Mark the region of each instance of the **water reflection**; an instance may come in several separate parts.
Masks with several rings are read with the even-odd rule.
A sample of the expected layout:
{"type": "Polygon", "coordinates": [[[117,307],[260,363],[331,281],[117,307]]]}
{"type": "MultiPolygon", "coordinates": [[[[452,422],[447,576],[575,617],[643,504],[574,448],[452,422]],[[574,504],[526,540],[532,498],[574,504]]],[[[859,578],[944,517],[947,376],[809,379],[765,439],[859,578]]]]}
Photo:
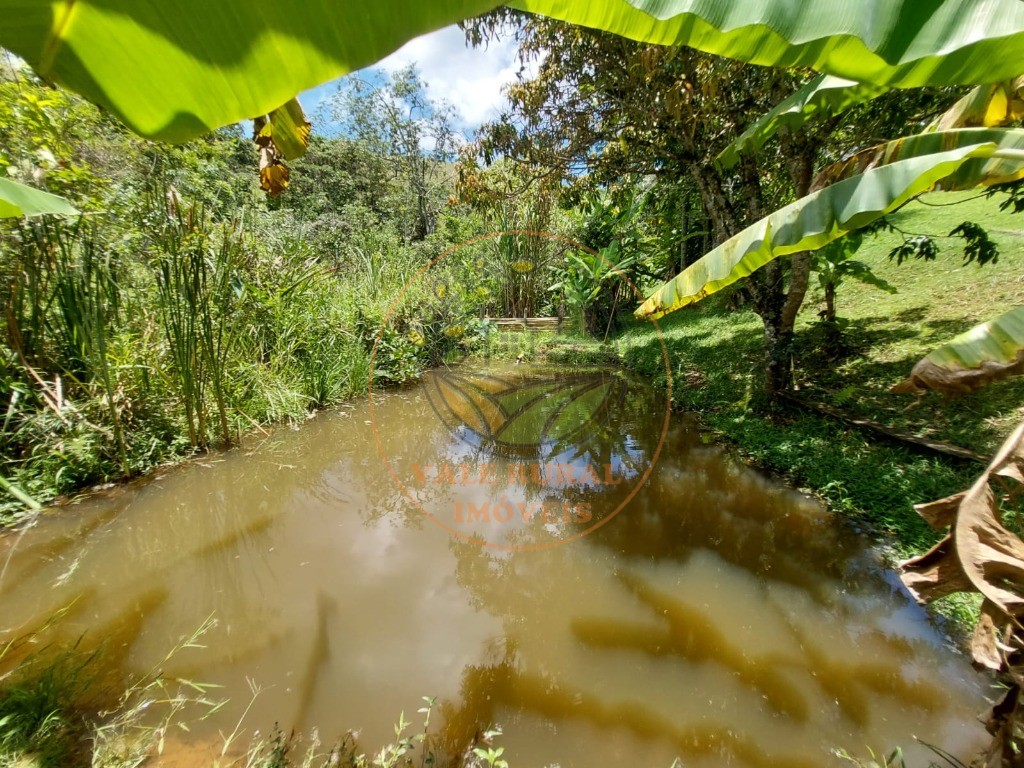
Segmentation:
{"type": "Polygon", "coordinates": [[[165,667],[169,675],[223,685],[231,700],[216,720],[193,725],[192,739],[213,744],[250,706],[250,681],[262,690],[247,712],[246,728],[318,729],[324,737],[356,727],[369,748],[387,740],[399,711],[413,712],[423,695],[439,696],[443,741],[456,756],[491,722],[504,725],[505,756],[515,765],[663,765],[679,755],[690,765],[825,765],[837,746],[855,753],[910,745],[910,733],[967,758],[984,734],[972,717],[980,707],[979,684],[963,660],[947,651],[922,618],[816,504],[723,457],[682,418],[674,419],[651,477],[614,520],[561,547],[533,551],[529,546],[566,540],[625,501],[658,447],[664,404],[658,395],[613,372],[563,373],[521,368],[441,376],[447,383],[377,397],[372,413],[365,403],[319,416],[298,430],[282,428],[260,444],[183,467],[43,519],[25,534],[0,537],[0,641],[45,625],[57,609],[70,606],[63,620],[47,631],[59,642],[105,639],[110,675],[120,679],[150,670],[174,643],[213,614],[219,622],[201,649],[179,654],[165,667]],[[415,501],[453,526],[457,507],[489,510],[460,522],[458,533],[521,546],[518,550],[489,550],[434,526],[408,499],[380,458],[378,446],[415,501]],[[447,416],[435,400],[441,385],[460,389],[447,416]],[[532,513],[503,519],[492,512],[498,498],[532,513]],[[587,507],[591,522],[558,512],[587,507]],[[529,466],[556,472],[534,477],[529,466]]]}

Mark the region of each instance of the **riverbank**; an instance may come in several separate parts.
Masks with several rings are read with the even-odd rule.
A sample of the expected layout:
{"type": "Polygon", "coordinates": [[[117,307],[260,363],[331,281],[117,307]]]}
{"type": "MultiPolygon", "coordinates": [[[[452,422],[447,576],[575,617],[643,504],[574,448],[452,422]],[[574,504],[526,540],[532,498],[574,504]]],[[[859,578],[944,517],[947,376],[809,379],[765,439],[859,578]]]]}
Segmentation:
{"type": "MultiPolygon", "coordinates": [[[[668,386],[661,338],[671,359],[673,408],[695,414],[703,427],[727,442],[744,459],[817,496],[888,550],[895,561],[927,551],[940,537],[914,512],[913,505],[938,499],[967,488],[983,468],[979,463],[958,459],[909,445],[790,402],[766,404],[761,387],[762,323],[750,309],[730,310],[725,297],[716,297],[668,316],[657,325],[632,322],[607,343],[570,336],[509,340],[504,354],[515,347],[565,363],[616,361],[661,387],[668,386]]],[[[800,398],[922,438],[950,443],[987,458],[1024,416],[1024,378],[1005,380],[953,401],[932,393],[921,399],[888,391],[923,356],[955,335],[1024,302],[1024,247],[1017,217],[998,210],[997,200],[939,193],[906,207],[893,220],[907,232],[944,234],[966,218],[984,222],[1001,253],[997,264],[964,265],[960,241],[940,237],[935,261],[896,264],[887,254],[903,240],[898,232],[883,233],[868,239],[855,257],[898,290],[893,295],[859,283],[843,283],[838,294],[842,348],[829,352],[827,332],[816,316],[824,301],[822,290],[812,288],[798,321],[794,376],[800,398]]],[[[970,621],[976,608],[972,599],[949,597],[940,609],[958,621],[970,621]]]]}
{"type": "MultiPolygon", "coordinates": [[[[357,727],[367,745],[391,739],[390,716],[426,694],[438,697],[444,755],[465,754],[465,743],[492,721],[509,726],[501,741],[511,765],[570,764],[579,744],[591,749],[590,764],[614,766],[623,758],[608,743],[632,731],[627,753],[636,764],[664,765],[695,750],[687,736],[706,713],[705,700],[721,701],[721,720],[740,736],[723,738],[723,752],[754,744],[768,757],[753,764],[822,765],[833,747],[855,752],[907,743],[911,732],[965,756],[972,728],[975,694],[964,690],[966,707],[937,711],[926,702],[951,699],[966,675],[957,672],[947,687],[943,668],[965,662],[949,652],[920,612],[908,612],[885,584],[858,565],[864,545],[842,534],[818,505],[730,459],[682,418],[659,440],[664,401],[641,385],[586,431],[574,454],[582,462],[601,455],[610,466],[643,465],[664,445],[663,466],[633,497],[633,513],[589,533],[588,546],[526,551],[529,544],[560,533],[538,517],[531,528],[466,522],[495,541],[517,543],[496,554],[471,542],[459,543],[412,511],[373,455],[383,444],[397,476],[415,483],[422,462],[483,460],[500,479],[521,465],[516,455],[468,455],[421,391],[409,390],[322,414],[295,430],[280,428],[267,440],[170,473],[160,481],[81,504],[76,514],[49,516],[25,535],[7,563],[2,592],[7,625],[25,628],[76,598],[71,627],[57,626],[36,644],[55,648],[113,638],[92,669],[129,680],[159,667],[173,697],[176,681],[196,681],[210,701],[229,699],[216,718],[200,722],[192,707],[174,717],[190,727],[187,737],[168,729],[168,753],[183,745],[201,765],[202,753],[245,719],[246,733],[231,744],[241,750],[253,727],[269,737],[276,721],[284,734],[317,728],[327,737],[357,727]],[[169,661],[165,645],[212,614],[218,623],[169,661]],[[352,633],[352,625],[371,625],[383,603],[392,606],[379,632],[352,633]],[[444,648],[454,662],[422,664],[434,648],[444,648]],[[598,727],[615,719],[616,733],[598,727]],[[250,678],[266,692],[256,698],[250,678]],[[903,677],[910,663],[921,673],[903,677]]],[[[420,497],[438,520],[460,500],[481,499],[478,484],[458,482],[420,497]]],[[[530,481],[523,493],[561,494],[577,501],[623,499],[629,488],[558,489],[549,481],[530,481]]],[[[530,366],[494,366],[494,374],[524,371],[523,394],[538,391],[530,366]]],[[[554,371],[549,382],[560,389],[565,379],[554,371]]]]}

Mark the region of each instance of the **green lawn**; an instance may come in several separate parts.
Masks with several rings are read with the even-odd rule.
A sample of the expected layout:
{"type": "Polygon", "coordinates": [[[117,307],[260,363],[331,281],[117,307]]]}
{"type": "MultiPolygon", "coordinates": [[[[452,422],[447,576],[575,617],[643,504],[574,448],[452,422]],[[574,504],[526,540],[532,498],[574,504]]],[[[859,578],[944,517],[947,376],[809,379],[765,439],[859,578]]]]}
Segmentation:
{"type": "MultiPolygon", "coordinates": [[[[824,359],[811,343],[802,345],[803,365],[798,382],[819,397],[854,413],[987,453],[993,452],[1005,435],[1024,418],[1024,378],[998,382],[974,394],[951,401],[931,394],[918,404],[913,396],[891,394],[888,389],[907,374],[919,359],[957,334],[1024,303],[1024,216],[998,211],[998,199],[977,198],[975,194],[939,193],[928,196],[925,203],[912,203],[893,218],[898,227],[915,233],[946,234],[967,219],[984,225],[1001,250],[997,265],[963,264],[961,239],[936,239],[941,251],[935,262],[904,262],[900,267],[886,256],[900,241],[900,235],[890,232],[867,241],[856,256],[899,290],[892,295],[856,282],[841,286],[838,302],[839,315],[850,320],[848,335],[855,354],[834,364],[824,359]]],[[[806,336],[820,306],[821,296],[819,291],[810,294],[799,324],[806,336]]]]}

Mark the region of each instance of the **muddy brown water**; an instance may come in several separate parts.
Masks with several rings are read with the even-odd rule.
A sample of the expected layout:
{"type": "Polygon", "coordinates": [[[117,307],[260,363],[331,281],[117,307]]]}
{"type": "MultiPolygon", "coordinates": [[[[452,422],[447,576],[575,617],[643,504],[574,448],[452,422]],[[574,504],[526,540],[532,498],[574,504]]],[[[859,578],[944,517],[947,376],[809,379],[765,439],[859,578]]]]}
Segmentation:
{"type": "Polygon", "coordinates": [[[207,766],[226,734],[238,729],[240,744],[256,730],[317,731],[325,741],[354,728],[367,752],[387,743],[400,712],[418,725],[421,696],[437,697],[431,729],[437,744],[457,755],[486,725],[500,724],[505,757],[513,768],[540,766],[698,766],[838,766],[837,749],[862,757],[902,746],[912,765],[928,765],[927,742],[967,759],[983,743],[984,684],[878,565],[863,543],[812,500],[729,458],[680,414],[666,422],[664,397],[622,374],[518,367],[435,373],[420,386],[319,414],[308,422],[43,516],[32,527],[0,538],[0,641],[23,636],[67,609],[36,644],[100,643],[108,679],[122,682],[159,667],[166,676],[219,685],[209,695],[228,701],[216,714],[177,733],[167,762],[207,766]],[[200,642],[163,661],[167,651],[211,616],[217,621],[200,642]]]}

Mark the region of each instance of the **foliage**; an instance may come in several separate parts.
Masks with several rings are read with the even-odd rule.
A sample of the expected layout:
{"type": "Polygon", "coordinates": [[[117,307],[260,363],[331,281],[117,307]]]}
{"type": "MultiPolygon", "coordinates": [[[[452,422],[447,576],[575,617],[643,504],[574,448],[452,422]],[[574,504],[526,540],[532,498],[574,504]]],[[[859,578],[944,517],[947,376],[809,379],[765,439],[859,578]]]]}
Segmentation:
{"type": "Polygon", "coordinates": [[[464,156],[458,165],[456,190],[460,199],[481,214],[489,235],[499,235],[487,240],[487,257],[472,266],[487,277],[479,289],[488,314],[504,317],[536,316],[551,307],[546,285],[550,278],[549,269],[560,260],[561,252],[565,250],[564,235],[565,223],[555,209],[558,186],[545,180],[532,182],[525,168],[512,163],[499,161],[487,168],[481,168],[464,156]]]}
{"type": "MultiPolygon", "coordinates": [[[[139,5],[126,14],[92,1],[75,5],[74,23],[67,23],[63,9],[43,5],[30,12],[13,0],[0,6],[4,15],[19,14],[19,23],[0,29],[0,45],[25,58],[42,77],[76,90],[115,114],[142,135],[180,142],[220,126],[272,111],[301,91],[378,60],[412,37],[494,8],[495,2],[459,0],[425,4],[401,0],[379,3],[360,15],[339,15],[324,3],[285,3],[272,6],[214,9],[196,1],[171,14],[159,13],[155,6],[139,5]]],[[[719,0],[634,0],[574,1],[520,0],[517,7],[658,44],[685,45],[763,65],[810,67],[850,79],[909,87],[939,82],[982,83],[1014,77],[1024,40],[1024,12],[1014,0],[945,0],[925,10],[911,1],[872,0],[856,14],[835,3],[814,5],[813,12],[795,12],[785,0],[726,2],[719,0]]]]}
{"type": "Polygon", "coordinates": [[[579,319],[580,330],[607,339],[613,325],[620,302],[625,305],[634,298],[635,269],[640,263],[645,239],[639,228],[639,219],[646,202],[646,195],[631,188],[617,190],[619,201],[609,194],[591,194],[578,237],[589,250],[574,249],[567,254],[564,263],[552,269],[556,280],[549,290],[561,293],[573,314],[579,319]]]}
{"type": "MultiPolygon", "coordinates": [[[[46,218],[6,221],[0,227],[0,304],[9,320],[0,336],[0,460],[0,515],[4,520],[79,487],[139,473],[215,442],[226,442],[269,421],[302,419],[311,408],[327,406],[364,391],[372,378],[405,382],[430,365],[483,344],[488,328],[480,323],[482,277],[472,276],[482,249],[461,249],[418,277],[432,258],[481,230],[480,217],[459,206],[444,208],[434,234],[415,244],[404,243],[402,214],[389,206],[405,192],[389,180],[385,159],[348,140],[317,138],[306,157],[294,163],[297,176],[288,191],[275,200],[262,200],[250,175],[256,155],[239,131],[226,131],[178,148],[136,140],[79,99],[15,71],[10,81],[0,78],[0,110],[14,122],[0,125],[0,133],[19,138],[3,146],[9,169],[43,169],[30,178],[58,189],[90,214],[80,222],[46,218]],[[51,171],[39,165],[38,143],[22,139],[34,130],[66,165],[51,171]],[[303,199],[298,193],[323,180],[323,193],[303,199]],[[95,133],[80,136],[70,115],[95,133]],[[381,338],[373,371],[369,359],[379,334],[381,338]],[[385,330],[387,310],[400,294],[385,330]]],[[[451,195],[451,177],[437,195],[451,195]]]]}
{"type": "Polygon", "coordinates": [[[178,205],[172,204],[168,217],[157,224],[153,239],[157,247],[156,282],[160,309],[178,391],[183,406],[190,441],[194,447],[207,447],[207,405],[209,392],[217,409],[221,438],[225,444],[230,443],[225,386],[226,363],[238,332],[235,322],[234,304],[241,296],[240,272],[245,254],[241,234],[233,221],[218,230],[208,225],[204,211],[194,206],[183,212],[178,205]]]}
{"type": "Polygon", "coordinates": [[[81,746],[91,733],[90,723],[80,708],[87,691],[95,681],[91,666],[94,656],[71,649],[48,659],[38,655],[19,665],[15,672],[0,680],[0,767],[13,768],[32,755],[33,764],[43,768],[57,768],[89,765],[88,752],[81,746]]]}
{"type": "Polygon", "coordinates": [[[82,145],[89,140],[94,157],[120,149],[121,142],[112,129],[112,121],[81,99],[59,89],[47,89],[26,67],[11,64],[8,72],[0,72],[0,179],[34,185],[54,194],[66,196],[85,205],[120,175],[107,175],[85,156],[82,145]]]}
{"type": "Polygon", "coordinates": [[[896,289],[883,279],[877,276],[865,262],[851,259],[863,243],[863,230],[858,230],[815,251],[813,256],[812,267],[818,278],[818,283],[824,294],[825,306],[821,316],[825,323],[835,323],[837,319],[835,302],[837,290],[844,280],[850,278],[890,293],[895,293],[896,289]]]}
{"type": "Polygon", "coordinates": [[[948,83],[990,82],[1017,74],[1014,64],[1001,57],[1013,54],[1015,32],[1022,17],[1020,8],[1009,2],[941,2],[926,10],[904,2],[883,2],[860,5],[856,14],[837,4],[819,4],[811,11],[794,8],[781,2],[694,0],[673,0],[657,3],[641,0],[614,0],[598,3],[553,3],[546,0],[517,0],[514,7],[660,45],[688,46],[723,56],[762,65],[780,67],[807,67],[851,80],[903,87],[948,83]]]}
{"type": "MultiPolygon", "coordinates": [[[[67,608],[48,619],[38,631],[10,640],[0,648],[0,767],[17,768],[29,765],[44,768],[78,767],[115,768],[137,765],[159,749],[166,729],[186,717],[201,719],[217,709],[221,703],[207,698],[209,686],[191,681],[164,678],[158,668],[129,682],[125,690],[112,695],[103,683],[102,665],[110,648],[83,635],[71,648],[57,649],[46,642],[48,629],[65,618],[67,608]]],[[[214,623],[209,619],[167,651],[162,664],[186,649],[197,647],[198,640],[214,623]]]]}
{"type": "Polygon", "coordinates": [[[467,25],[467,38],[476,45],[505,36],[516,38],[521,63],[537,70],[535,75],[509,86],[510,113],[480,130],[479,151],[486,163],[502,155],[528,165],[533,176],[554,176],[580,188],[573,203],[596,187],[616,185],[629,175],[646,176],[671,184],[685,183],[698,189],[718,234],[731,231],[768,189],[757,184],[758,170],[745,168],[742,180],[731,178],[733,194],[726,196],[722,188],[729,179],[713,167],[713,159],[728,142],[728,137],[746,127],[758,110],[766,110],[776,102],[776,89],[798,81],[799,76],[743,65],[683,48],[661,48],[548,20],[505,12],[488,15],[467,25]],[[737,87],[721,88],[723,82],[731,82],[737,87]],[[711,207],[713,196],[721,204],[711,207]]]}
{"type": "Polygon", "coordinates": [[[802,86],[756,121],[718,155],[716,161],[726,168],[734,167],[739,161],[741,154],[754,154],[761,150],[771,137],[783,130],[795,132],[810,120],[839,113],[859,103],[870,100],[885,92],[887,88],[852,81],[825,75],[819,75],[802,86]]]}
{"type": "Polygon", "coordinates": [[[49,214],[64,215],[75,215],[79,212],[63,198],[33,188],[23,184],[0,178],[0,218],[6,218],[49,214]]]}
{"type": "Polygon", "coordinates": [[[976,664],[997,671],[1007,691],[993,707],[986,726],[993,739],[983,759],[986,765],[1011,765],[1017,761],[1024,744],[1024,713],[1021,706],[1021,649],[1024,642],[1019,621],[1024,603],[1020,591],[1024,569],[1024,541],[1002,523],[1004,504],[1011,504],[1020,497],[1020,485],[1024,470],[1024,426],[1023,422],[1006,440],[979,478],[965,491],[916,507],[917,512],[935,529],[949,531],[931,550],[901,564],[901,578],[918,600],[926,603],[955,592],[979,592],[983,597],[981,612],[971,643],[971,654],[976,664]]]}
{"type": "Polygon", "coordinates": [[[992,127],[1012,124],[1024,118],[1024,102],[1021,98],[1021,91],[1024,86],[1024,78],[1017,77],[1011,80],[981,85],[970,91],[948,109],[928,126],[928,130],[941,131],[965,127],[992,127]]]}
{"type": "Polygon", "coordinates": [[[407,190],[407,197],[392,209],[402,212],[402,235],[407,239],[422,240],[435,231],[440,210],[448,196],[445,191],[450,184],[446,167],[455,157],[459,140],[452,124],[454,112],[449,104],[432,102],[414,64],[409,65],[386,78],[382,72],[371,73],[370,78],[386,79],[382,86],[356,76],[343,80],[331,101],[332,116],[346,136],[359,142],[372,154],[387,163],[397,187],[407,190]]]}
{"type": "Polygon", "coordinates": [[[1024,156],[1019,152],[1024,143],[1024,131],[1018,129],[962,128],[942,132],[930,131],[904,137],[863,150],[840,162],[823,169],[817,176],[815,184],[820,187],[856,176],[873,169],[902,160],[923,158],[929,155],[973,145],[992,144],[992,152],[980,154],[956,169],[936,184],[937,188],[951,191],[1012,182],[1024,176],[1024,156]]]}
{"type": "Polygon", "coordinates": [[[266,115],[257,117],[253,119],[254,142],[260,153],[259,167],[260,187],[273,197],[281,194],[288,185],[291,171],[283,161],[296,158],[305,153],[311,140],[311,125],[306,118],[296,97],[266,115]]]}
{"type": "MultiPolygon", "coordinates": [[[[567,180],[574,204],[584,197],[588,187],[613,186],[629,174],[651,178],[650,206],[684,218],[663,220],[654,238],[665,245],[658,258],[645,259],[641,273],[658,281],[672,268],[706,270],[707,264],[696,268],[691,246],[720,244],[786,201],[809,194],[818,160],[840,157],[878,135],[890,135],[892,111],[884,119],[844,123],[839,117],[802,124],[802,130],[784,131],[780,141],[763,146],[759,159],[745,154],[727,168],[715,160],[745,128],[757,132],[756,116],[775,106],[783,96],[809,80],[806,72],[783,72],[747,66],[685,48],[662,48],[503,11],[466,24],[468,38],[477,45],[501,35],[515,35],[523,64],[534,64],[537,74],[509,88],[512,109],[503,119],[483,129],[479,147],[485,161],[502,154],[531,165],[537,175],[555,174],[567,180]]],[[[792,258],[740,265],[733,277],[745,279],[743,299],[750,301],[764,322],[767,389],[777,391],[788,387],[793,324],[809,283],[810,259],[804,247],[779,250],[778,255],[792,258]]],[[[839,88],[837,108],[846,105],[847,89],[839,88]]],[[[915,110],[932,97],[911,100],[915,110]]],[[[693,285],[697,295],[706,281],[693,285]]]]}
{"type": "Polygon", "coordinates": [[[708,254],[675,278],[653,292],[637,312],[638,316],[657,318],[701,299],[745,277],[780,256],[818,248],[897,209],[976,157],[990,157],[997,147],[993,143],[967,144],[956,149],[889,163],[835,183],[779,210],[749,227],[708,254]]]}

